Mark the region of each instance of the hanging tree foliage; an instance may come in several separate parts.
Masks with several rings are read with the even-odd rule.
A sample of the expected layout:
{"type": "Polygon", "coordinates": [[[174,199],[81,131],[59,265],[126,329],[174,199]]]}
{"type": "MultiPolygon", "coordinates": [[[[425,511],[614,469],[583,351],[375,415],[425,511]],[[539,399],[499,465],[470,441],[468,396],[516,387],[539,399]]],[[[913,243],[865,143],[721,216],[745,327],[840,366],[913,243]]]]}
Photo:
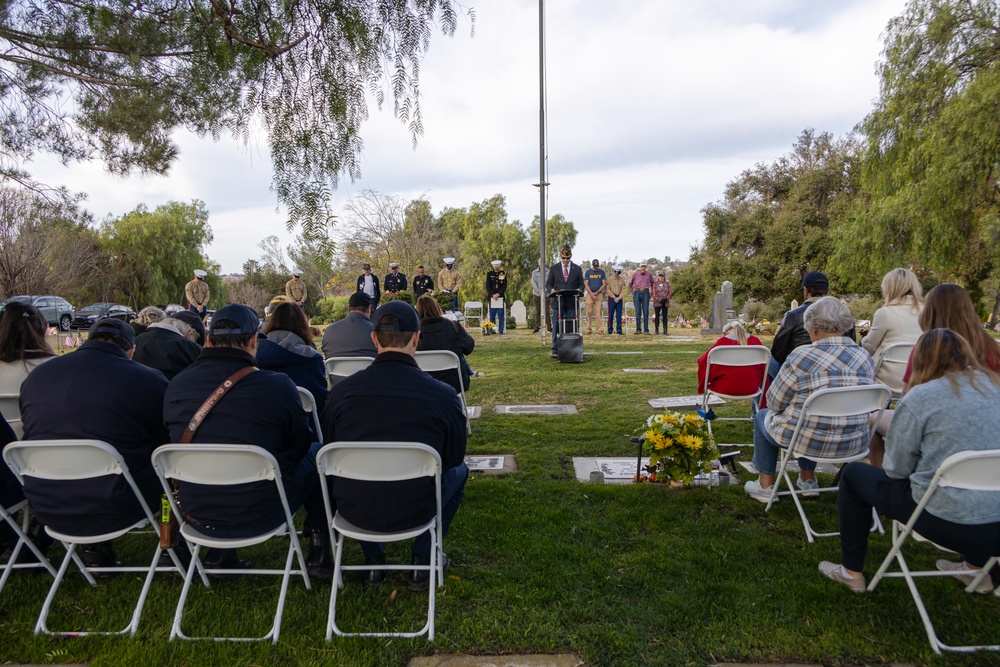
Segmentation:
{"type": "Polygon", "coordinates": [[[980,285],[1000,264],[1000,251],[996,242],[1000,204],[996,171],[1000,157],[1000,8],[995,0],[912,0],[902,15],[889,22],[880,68],[881,91],[874,110],[859,126],[866,139],[860,194],[849,217],[837,233],[838,251],[833,264],[844,277],[883,273],[896,266],[912,266],[919,272],[931,272],[964,285],[976,299],[982,293],[980,285]]]}
{"type": "Polygon", "coordinates": [[[23,168],[35,151],[51,152],[68,161],[100,157],[112,173],[166,173],[178,153],[170,133],[179,128],[216,138],[226,131],[246,143],[257,126],[265,129],[274,169],[273,191],[289,211],[289,225],[321,230],[327,222],[329,191],[341,176],[359,177],[360,125],[368,116],[365,92],[370,92],[379,107],[390,97],[395,115],[407,126],[414,140],[422,133],[419,93],[419,62],[435,28],[451,36],[462,13],[472,26],[474,13],[448,0],[153,0],[0,0],[0,177],[43,190],[23,168]]]}

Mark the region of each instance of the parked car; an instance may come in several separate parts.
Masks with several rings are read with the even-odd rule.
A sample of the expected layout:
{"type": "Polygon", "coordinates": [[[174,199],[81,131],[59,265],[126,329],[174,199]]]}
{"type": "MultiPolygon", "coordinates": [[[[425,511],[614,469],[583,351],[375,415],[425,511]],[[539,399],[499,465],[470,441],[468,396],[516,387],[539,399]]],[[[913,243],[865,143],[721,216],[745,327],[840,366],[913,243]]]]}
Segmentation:
{"type": "Polygon", "coordinates": [[[57,296],[18,295],[4,300],[2,305],[15,301],[34,306],[42,312],[50,326],[58,326],[61,331],[68,331],[74,316],[73,306],[66,300],[57,296]]]}
{"type": "Polygon", "coordinates": [[[97,321],[101,319],[117,319],[128,323],[136,319],[136,314],[130,307],[118,304],[101,302],[92,304],[78,310],[70,325],[75,329],[88,329],[97,321]]]}

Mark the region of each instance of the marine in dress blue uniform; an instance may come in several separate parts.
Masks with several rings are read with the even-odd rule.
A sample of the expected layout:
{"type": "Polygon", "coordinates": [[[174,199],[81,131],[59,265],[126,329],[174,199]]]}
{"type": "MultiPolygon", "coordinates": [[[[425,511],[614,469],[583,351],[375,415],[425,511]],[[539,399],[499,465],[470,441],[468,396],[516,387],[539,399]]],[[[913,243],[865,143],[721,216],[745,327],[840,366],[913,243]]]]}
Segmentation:
{"type": "Polygon", "coordinates": [[[489,319],[496,325],[499,334],[505,334],[506,311],[505,294],[507,287],[507,279],[506,272],[501,268],[502,264],[500,260],[494,260],[491,264],[493,268],[488,273],[486,279],[486,290],[489,303],[489,319]],[[494,302],[499,303],[499,307],[494,307],[494,302]]]}
{"type": "Polygon", "coordinates": [[[390,264],[390,273],[385,276],[383,283],[383,288],[385,292],[394,294],[407,289],[408,284],[407,276],[399,271],[399,264],[395,262],[390,264]]]}

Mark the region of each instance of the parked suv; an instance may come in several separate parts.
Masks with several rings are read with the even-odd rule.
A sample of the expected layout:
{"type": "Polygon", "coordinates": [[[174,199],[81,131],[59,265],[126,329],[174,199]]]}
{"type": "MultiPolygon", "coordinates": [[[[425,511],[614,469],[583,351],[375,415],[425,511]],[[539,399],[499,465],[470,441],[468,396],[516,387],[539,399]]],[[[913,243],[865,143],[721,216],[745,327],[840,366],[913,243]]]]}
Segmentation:
{"type": "Polygon", "coordinates": [[[45,316],[46,320],[50,326],[58,326],[61,331],[68,331],[74,314],[72,305],[66,300],[57,296],[45,296],[19,295],[4,300],[3,305],[15,301],[34,306],[45,316]]]}

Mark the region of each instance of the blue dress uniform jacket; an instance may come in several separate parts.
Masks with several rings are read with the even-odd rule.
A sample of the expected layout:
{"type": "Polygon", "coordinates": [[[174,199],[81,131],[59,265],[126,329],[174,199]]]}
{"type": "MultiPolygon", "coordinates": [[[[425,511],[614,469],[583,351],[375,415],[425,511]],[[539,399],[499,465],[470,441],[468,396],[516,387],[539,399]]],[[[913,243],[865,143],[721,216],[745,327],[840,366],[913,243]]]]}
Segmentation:
{"type": "Polygon", "coordinates": [[[384,279],[383,284],[384,291],[392,293],[406,290],[408,285],[407,276],[400,272],[395,274],[391,273],[387,274],[384,279]]]}
{"type": "MultiPolygon", "coordinates": [[[[88,341],[75,352],[51,360],[32,371],[21,386],[20,403],[25,440],[56,439],[95,439],[107,442],[120,453],[147,502],[156,510],[162,490],[151,466],[150,457],[156,447],[169,441],[162,412],[167,380],[161,372],[132,361],[118,345],[103,341],[88,341]]],[[[115,474],[76,482],[26,479],[25,493],[41,523],[48,526],[90,534],[108,532],[138,520],[144,516],[125,480],[115,474]]]]}
{"type": "MultiPolygon", "coordinates": [[[[325,441],[402,441],[421,442],[438,450],[442,461],[442,477],[448,469],[463,465],[467,445],[466,418],[459,397],[451,386],[432,378],[418,367],[414,359],[405,353],[383,351],[369,367],[342,380],[332,389],[322,419],[325,441]]],[[[435,515],[433,489],[426,478],[388,483],[378,483],[336,478],[330,487],[338,510],[348,521],[362,528],[379,531],[395,531],[421,524],[435,515]]]]}
{"type": "MultiPolygon", "coordinates": [[[[307,453],[312,440],[307,415],[303,410],[294,384],[285,374],[258,369],[238,381],[209,413],[194,436],[193,443],[249,444],[261,447],[274,455],[284,479],[307,453]]],[[[185,483],[179,489],[180,502],[185,511],[201,525],[213,529],[240,529],[249,526],[264,530],[280,524],[285,518],[272,481],[261,481],[230,487],[225,494],[219,494],[218,487],[185,483]]],[[[170,383],[165,394],[163,412],[172,442],[180,442],[187,424],[211,393],[239,369],[256,364],[254,357],[240,349],[220,348],[204,348],[198,361],[176,376],[170,383]]]]}
{"type": "Polygon", "coordinates": [[[416,298],[434,289],[434,283],[432,277],[426,274],[422,276],[418,275],[412,280],[414,294],[416,298]]]}

